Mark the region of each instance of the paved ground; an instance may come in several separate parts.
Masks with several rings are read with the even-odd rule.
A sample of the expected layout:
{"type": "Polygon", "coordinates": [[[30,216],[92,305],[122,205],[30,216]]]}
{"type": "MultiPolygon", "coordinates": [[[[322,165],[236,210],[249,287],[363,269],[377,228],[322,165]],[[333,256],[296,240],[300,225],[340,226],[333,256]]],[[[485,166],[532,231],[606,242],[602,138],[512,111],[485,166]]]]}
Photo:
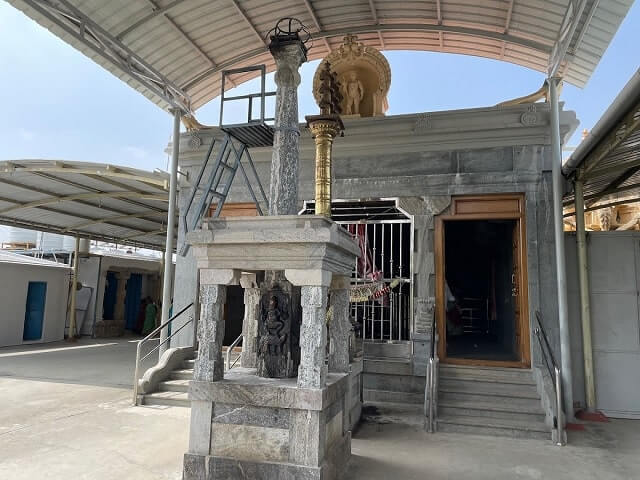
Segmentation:
{"type": "MultiPolygon", "coordinates": [[[[135,344],[125,339],[116,341],[82,341],[70,347],[66,344],[0,349],[0,480],[68,479],[81,480],[149,480],[180,479],[182,454],[187,450],[189,410],[172,407],[131,407],[131,382],[135,344]]],[[[374,480],[382,479],[405,480],[511,480],[515,479],[586,480],[636,480],[640,478],[640,421],[614,421],[608,424],[591,424],[586,432],[572,433],[570,446],[559,448],[545,442],[447,434],[430,435],[418,429],[387,424],[364,423],[355,434],[352,445],[354,457],[344,478],[374,480]]]]}

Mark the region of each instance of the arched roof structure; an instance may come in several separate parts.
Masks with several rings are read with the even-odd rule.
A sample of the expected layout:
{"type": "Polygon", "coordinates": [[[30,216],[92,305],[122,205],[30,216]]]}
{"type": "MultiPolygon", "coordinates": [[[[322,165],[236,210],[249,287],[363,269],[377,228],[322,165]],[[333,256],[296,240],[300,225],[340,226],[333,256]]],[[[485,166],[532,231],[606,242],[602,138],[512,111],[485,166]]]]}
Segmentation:
{"type": "MultiPolygon", "coordinates": [[[[566,81],[580,87],[585,85],[630,7],[633,0],[358,0],[8,0],[11,4],[98,63],[163,108],[179,107],[186,110],[195,110],[219,95],[222,70],[264,63],[270,71],[275,67],[268,51],[268,33],[282,17],[296,17],[308,27],[313,36],[313,45],[308,54],[310,60],[322,58],[341,43],[347,33],[357,34],[360,41],[382,50],[418,50],[472,55],[506,61],[552,75],[562,76],[566,81]]],[[[232,85],[248,80],[255,72],[235,76],[232,85]]]]}

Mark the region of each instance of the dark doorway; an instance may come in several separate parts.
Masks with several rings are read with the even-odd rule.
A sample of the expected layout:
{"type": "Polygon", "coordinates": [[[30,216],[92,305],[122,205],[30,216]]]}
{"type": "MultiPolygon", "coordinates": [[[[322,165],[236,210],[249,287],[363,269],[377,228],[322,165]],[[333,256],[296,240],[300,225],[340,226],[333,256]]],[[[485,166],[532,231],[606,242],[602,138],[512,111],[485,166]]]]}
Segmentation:
{"type": "Polygon", "coordinates": [[[244,315],[244,290],[241,286],[232,285],[227,287],[227,292],[226,301],[224,309],[225,319],[225,333],[223,343],[223,345],[227,346],[232,344],[242,332],[242,326],[244,315]]]}
{"type": "Polygon", "coordinates": [[[461,220],[444,222],[444,234],[446,346],[446,357],[451,358],[504,361],[519,361],[520,357],[517,338],[518,295],[517,290],[517,265],[513,264],[517,256],[517,245],[518,225],[516,220],[461,220]]]}
{"type": "Polygon", "coordinates": [[[47,286],[46,282],[36,282],[30,281],[28,284],[28,289],[26,302],[25,315],[23,334],[23,341],[31,341],[42,339],[44,314],[46,302],[46,292],[47,286]]]}
{"type": "Polygon", "coordinates": [[[116,302],[118,284],[118,280],[115,273],[109,270],[107,273],[104,297],[103,300],[103,319],[110,320],[114,319],[115,302],[116,302]]]}

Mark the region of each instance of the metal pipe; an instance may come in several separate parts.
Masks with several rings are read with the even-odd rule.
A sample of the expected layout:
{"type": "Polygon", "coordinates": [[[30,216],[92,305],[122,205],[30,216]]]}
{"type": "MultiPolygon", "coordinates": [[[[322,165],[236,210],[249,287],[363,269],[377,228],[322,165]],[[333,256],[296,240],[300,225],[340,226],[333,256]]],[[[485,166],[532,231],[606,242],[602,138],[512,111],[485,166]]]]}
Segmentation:
{"type": "Polygon", "coordinates": [[[559,79],[555,77],[548,79],[550,100],[550,130],[552,153],[553,210],[554,216],[554,229],[557,289],[558,295],[558,311],[562,378],[565,391],[565,409],[568,420],[572,421],[574,417],[573,408],[572,379],[570,330],[568,316],[567,289],[565,259],[564,231],[562,203],[563,187],[559,108],[557,85],[559,79]]]}
{"type": "Polygon", "coordinates": [[[562,446],[566,445],[564,429],[563,406],[563,401],[561,376],[561,372],[559,368],[554,366],[555,378],[556,401],[557,423],[556,427],[557,433],[556,446],[562,446]]]}
{"type": "MultiPolygon", "coordinates": [[[[162,302],[161,325],[168,321],[170,304],[172,297],[172,261],[174,246],[174,238],[176,207],[177,181],[177,172],[179,152],[181,111],[178,109],[174,109],[173,137],[172,138],[172,153],[170,165],[170,182],[166,237],[166,244],[164,260],[162,302]]],[[[169,345],[162,343],[168,338],[168,327],[160,331],[160,341],[162,346],[159,350],[159,360],[169,345]]]]}
{"type": "Polygon", "coordinates": [[[78,236],[76,236],[75,243],[74,256],[73,271],[71,292],[71,296],[70,317],[69,326],[68,339],[72,341],[75,339],[76,321],[76,299],[78,271],[78,264],[79,246],[80,240],[78,236]]]}
{"type": "Polygon", "coordinates": [[[596,405],[594,371],[593,360],[592,337],[592,331],[590,307],[590,292],[588,268],[588,261],[585,226],[584,211],[583,182],[579,174],[574,183],[575,210],[576,212],[576,230],[579,284],[580,291],[582,335],[584,366],[586,407],[588,411],[595,411],[596,405]]]}

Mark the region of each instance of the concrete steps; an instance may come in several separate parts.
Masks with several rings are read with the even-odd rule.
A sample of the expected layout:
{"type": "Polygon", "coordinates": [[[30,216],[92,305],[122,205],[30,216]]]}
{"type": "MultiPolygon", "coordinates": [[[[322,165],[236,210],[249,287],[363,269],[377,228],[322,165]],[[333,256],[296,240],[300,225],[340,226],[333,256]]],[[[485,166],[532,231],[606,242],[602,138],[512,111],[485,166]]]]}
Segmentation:
{"type": "MultiPolygon", "coordinates": [[[[159,383],[157,391],[144,395],[142,401],[142,405],[190,407],[190,402],[188,396],[189,384],[193,377],[193,373],[195,364],[195,359],[190,359],[182,362],[180,368],[173,370],[169,375],[168,379],[159,383]]],[[[232,362],[240,355],[240,351],[234,351],[231,355],[232,362]]]]}
{"type": "Polygon", "coordinates": [[[377,423],[397,423],[422,427],[424,423],[423,409],[425,381],[424,377],[414,376],[410,356],[410,344],[402,343],[364,343],[365,355],[363,377],[363,398],[365,405],[363,412],[365,420],[377,423]]]}
{"type": "Polygon", "coordinates": [[[441,365],[439,371],[439,383],[437,431],[528,438],[550,439],[551,429],[545,424],[545,415],[531,370],[445,365],[441,365]]]}

